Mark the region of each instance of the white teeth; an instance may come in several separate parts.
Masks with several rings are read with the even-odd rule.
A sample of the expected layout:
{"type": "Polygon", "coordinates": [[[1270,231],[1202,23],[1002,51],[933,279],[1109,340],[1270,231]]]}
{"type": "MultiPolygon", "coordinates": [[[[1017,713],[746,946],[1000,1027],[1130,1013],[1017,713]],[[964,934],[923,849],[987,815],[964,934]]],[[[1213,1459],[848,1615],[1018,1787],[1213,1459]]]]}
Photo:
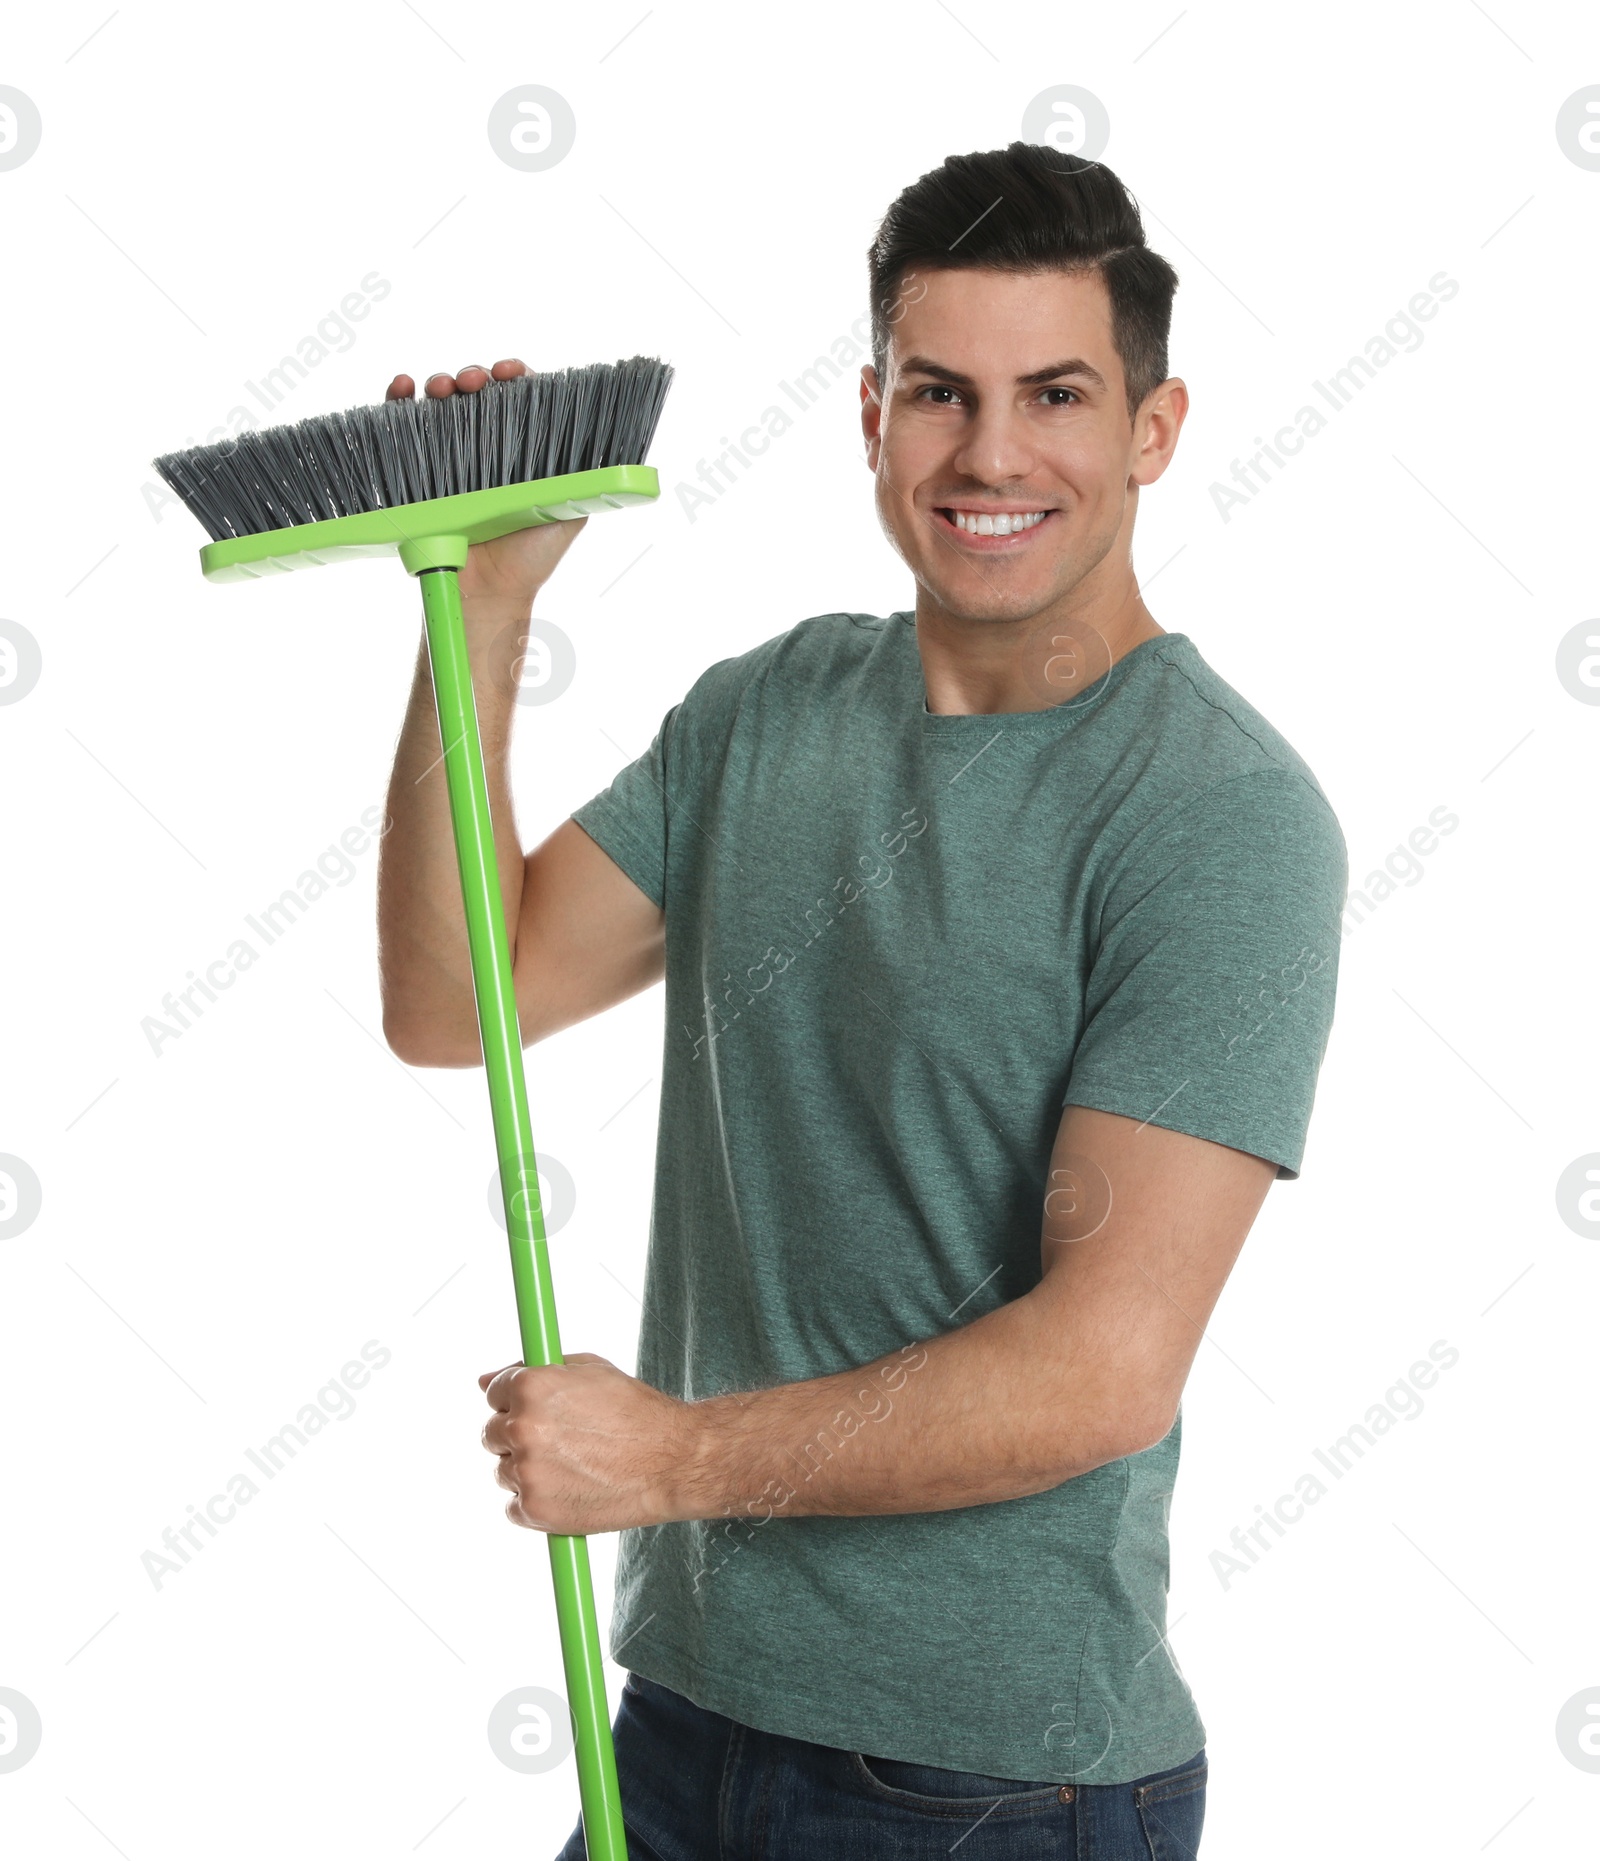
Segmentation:
{"type": "Polygon", "coordinates": [[[1002,536],[1017,533],[1037,525],[1047,513],[1043,512],[989,514],[956,509],[951,513],[957,526],[970,534],[1002,536]]]}

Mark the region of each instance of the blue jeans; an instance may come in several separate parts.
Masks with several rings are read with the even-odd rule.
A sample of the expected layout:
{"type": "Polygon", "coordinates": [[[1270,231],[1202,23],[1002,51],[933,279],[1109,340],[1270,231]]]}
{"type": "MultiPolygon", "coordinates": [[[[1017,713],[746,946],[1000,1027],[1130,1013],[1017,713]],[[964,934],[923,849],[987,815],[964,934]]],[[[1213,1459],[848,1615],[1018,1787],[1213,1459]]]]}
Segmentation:
{"type": "MultiPolygon", "coordinates": [[[[629,1673],[613,1727],[630,1861],[921,1861],[1079,1861],[1195,1861],[1203,1823],[1207,1769],[1204,1749],[1182,1765],[1122,1784],[1026,1783],[874,1757],[755,1730],[701,1708],[664,1686],[629,1673]]],[[[587,1861],[580,1823],[558,1861],[587,1861]]]]}

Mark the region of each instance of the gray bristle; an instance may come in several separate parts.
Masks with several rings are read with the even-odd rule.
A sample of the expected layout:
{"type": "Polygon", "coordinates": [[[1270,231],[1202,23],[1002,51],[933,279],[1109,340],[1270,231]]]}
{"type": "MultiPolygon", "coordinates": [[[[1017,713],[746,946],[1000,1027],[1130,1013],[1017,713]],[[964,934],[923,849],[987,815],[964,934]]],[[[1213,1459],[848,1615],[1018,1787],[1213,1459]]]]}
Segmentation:
{"type": "Polygon", "coordinates": [[[531,374],[438,399],[391,401],[260,430],[248,430],[225,442],[162,455],[153,467],[217,541],[471,491],[646,460],[673,375],[671,364],[637,356],[623,361],[531,374]]]}

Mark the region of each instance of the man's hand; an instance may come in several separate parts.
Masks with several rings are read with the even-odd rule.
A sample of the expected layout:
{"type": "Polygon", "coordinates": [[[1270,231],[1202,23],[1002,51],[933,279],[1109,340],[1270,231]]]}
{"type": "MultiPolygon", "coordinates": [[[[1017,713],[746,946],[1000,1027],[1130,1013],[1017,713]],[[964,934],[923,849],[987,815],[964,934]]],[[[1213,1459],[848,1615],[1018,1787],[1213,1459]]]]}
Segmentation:
{"type": "Polygon", "coordinates": [[[504,1510],[512,1523],[553,1534],[582,1535],[697,1515],[681,1505],[693,1457],[691,1405],[658,1392],[597,1355],[577,1352],[559,1366],[536,1367],[514,1364],[478,1377],[495,1412],[481,1434],[484,1448],[498,1456],[497,1482],[513,1495],[504,1510]]]}
{"type": "MultiPolygon", "coordinates": [[[[588,519],[584,517],[541,524],[469,548],[467,562],[460,574],[461,601],[469,621],[480,611],[498,619],[527,618],[534,598],[588,519]]],[[[429,398],[444,399],[456,393],[476,393],[490,380],[508,380],[530,372],[524,362],[511,357],[497,362],[490,371],[476,365],[464,368],[455,376],[442,372],[428,377],[424,391],[429,398]]],[[[385,400],[413,399],[416,385],[408,374],[397,375],[386,392],[385,400]]]]}

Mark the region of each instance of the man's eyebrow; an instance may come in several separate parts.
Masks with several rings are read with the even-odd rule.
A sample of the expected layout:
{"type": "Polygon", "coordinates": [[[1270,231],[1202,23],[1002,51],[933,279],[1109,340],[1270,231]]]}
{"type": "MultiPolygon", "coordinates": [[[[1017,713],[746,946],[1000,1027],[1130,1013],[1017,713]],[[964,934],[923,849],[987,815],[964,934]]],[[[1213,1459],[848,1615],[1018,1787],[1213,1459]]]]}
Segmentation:
{"type": "MultiPolygon", "coordinates": [[[[1024,386],[1042,385],[1065,376],[1077,376],[1104,390],[1107,385],[1099,371],[1082,358],[1069,358],[1017,378],[1017,385],[1024,386]]],[[[911,356],[901,366],[901,372],[928,375],[955,386],[968,387],[975,385],[970,378],[927,357],[911,356]]]]}

